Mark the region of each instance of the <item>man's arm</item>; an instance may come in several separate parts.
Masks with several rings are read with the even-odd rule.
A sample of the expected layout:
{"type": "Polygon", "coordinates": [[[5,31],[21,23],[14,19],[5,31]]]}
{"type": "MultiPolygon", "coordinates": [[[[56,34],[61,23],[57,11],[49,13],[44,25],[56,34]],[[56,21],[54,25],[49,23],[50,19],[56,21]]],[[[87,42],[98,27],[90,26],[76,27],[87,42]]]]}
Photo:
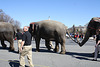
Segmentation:
{"type": "Polygon", "coordinates": [[[20,52],[22,51],[22,48],[25,42],[26,41],[22,41],[21,43],[20,52]]]}
{"type": "Polygon", "coordinates": [[[100,42],[100,40],[99,40],[96,45],[97,47],[100,42]]]}

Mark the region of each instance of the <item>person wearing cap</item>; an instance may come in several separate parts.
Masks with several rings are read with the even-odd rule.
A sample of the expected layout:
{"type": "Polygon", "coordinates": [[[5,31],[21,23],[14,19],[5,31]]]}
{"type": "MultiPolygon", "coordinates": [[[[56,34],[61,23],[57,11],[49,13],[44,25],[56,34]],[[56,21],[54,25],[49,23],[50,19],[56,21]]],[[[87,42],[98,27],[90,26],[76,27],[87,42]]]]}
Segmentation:
{"type": "Polygon", "coordinates": [[[22,41],[20,49],[20,67],[25,67],[25,58],[24,58],[26,55],[29,63],[29,67],[34,67],[32,60],[32,50],[31,39],[32,39],[31,35],[28,30],[28,27],[25,26],[23,29],[24,32],[22,37],[22,41]]]}
{"type": "Polygon", "coordinates": [[[96,32],[96,41],[95,50],[94,57],[93,61],[97,61],[97,57],[100,50],[100,27],[96,32]]]}

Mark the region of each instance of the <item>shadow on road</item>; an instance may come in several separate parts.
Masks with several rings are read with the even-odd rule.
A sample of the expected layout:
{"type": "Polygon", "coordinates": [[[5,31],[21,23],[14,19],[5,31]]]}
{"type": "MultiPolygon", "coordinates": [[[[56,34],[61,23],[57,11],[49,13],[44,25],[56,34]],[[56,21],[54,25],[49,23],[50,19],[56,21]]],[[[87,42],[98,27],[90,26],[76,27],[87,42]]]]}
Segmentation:
{"type": "Polygon", "coordinates": [[[0,47],[0,50],[9,50],[9,48],[7,46],[6,48],[0,47]]]}
{"type": "MultiPolygon", "coordinates": [[[[43,52],[54,53],[54,52],[50,50],[44,49],[46,47],[40,47],[40,51],[38,52],[43,52]]],[[[36,50],[36,48],[32,48],[32,51],[35,52],[36,50]]]]}
{"type": "Polygon", "coordinates": [[[18,60],[10,60],[8,61],[10,66],[13,67],[19,67],[19,65],[20,65],[18,60]]]}
{"type": "Polygon", "coordinates": [[[5,48],[1,47],[0,46],[0,50],[8,50],[10,52],[19,54],[19,52],[17,51],[10,51],[8,47],[5,48]]]}
{"type": "MultiPolygon", "coordinates": [[[[20,65],[19,61],[17,60],[10,60],[8,61],[10,66],[11,67],[19,67],[20,65]]],[[[29,67],[27,66],[25,65],[25,67],[29,67]]]]}
{"type": "MultiPolygon", "coordinates": [[[[40,47],[40,51],[38,52],[43,52],[54,53],[53,51],[45,49],[47,48],[45,47],[40,47]]],[[[9,51],[9,49],[7,46],[6,48],[0,47],[0,50],[7,50],[10,52],[18,54],[20,53],[18,51],[9,51]]],[[[35,52],[36,50],[36,48],[32,48],[32,51],[35,52]]]]}
{"type": "MultiPolygon", "coordinates": [[[[93,54],[91,53],[83,53],[71,52],[66,52],[66,55],[69,55],[77,59],[84,60],[88,60],[92,61],[93,60],[89,58],[93,58],[93,54]]],[[[100,58],[100,54],[99,53],[98,58],[100,58]]],[[[98,62],[100,62],[99,60],[98,62]]]]}

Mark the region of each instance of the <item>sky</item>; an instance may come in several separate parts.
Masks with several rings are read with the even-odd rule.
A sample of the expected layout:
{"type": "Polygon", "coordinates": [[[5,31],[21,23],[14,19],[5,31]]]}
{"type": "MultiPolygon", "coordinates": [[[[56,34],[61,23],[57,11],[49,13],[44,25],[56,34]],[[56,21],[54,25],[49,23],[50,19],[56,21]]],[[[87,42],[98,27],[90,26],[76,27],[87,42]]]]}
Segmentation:
{"type": "Polygon", "coordinates": [[[4,12],[15,20],[19,21],[21,25],[21,29],[22,28],[25,26],[30,26],[28,25],[32,22],[37,22],[43,20],[48,20],[49,15],[50,17],[50,19],[53,20],[61,22],[67,26],[69,28],[73,26],[73,25],[78,26],[80,25],[83,26],[89,22],[91,18],[96,17],[100,17],[100,0],[0,0],[0,10],[1,8],[4,12]]]}

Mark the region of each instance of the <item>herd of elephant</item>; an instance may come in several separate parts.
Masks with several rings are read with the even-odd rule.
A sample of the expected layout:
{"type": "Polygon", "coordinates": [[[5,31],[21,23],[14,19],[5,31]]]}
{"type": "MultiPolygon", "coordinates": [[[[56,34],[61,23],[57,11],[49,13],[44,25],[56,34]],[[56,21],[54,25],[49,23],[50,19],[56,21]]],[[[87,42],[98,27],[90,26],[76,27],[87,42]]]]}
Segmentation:
{"type": "MultiPolygon", "coordinates": [[[[50,41],[55,41],[55,47],[54,52],[58,52],[59,50],[59,44],[61,44],[61,52],[59,53],[64,54],[66,53],[65,45],[66,37],[66,33],[68,33],[69,37],[76,43],[80,45],[78,46],[82,46],[88,41],[89,37],[93,36],[91,35],[96,35],[96,31],[99,27],[100,29],[100,18],[98,17],[93,17],[88,24],[86,33],[84,39],[83,38],[82,42],[77,41],[77,42],[71,37],[68,31],[66,26],[62,23],[57,21],[49,20],[45,20],[37,22],[34,22],[30,23],[29,31],[35,39],[36,47],[36,51],[39,51],[39,47],[41,38],[44,39],[45,39],[45,44],[49,51],[50,49],[50,41]]],[[[13,25],[9,23],[4,22],[0,22],[0,38],[2,47],[5,48],[7,47],[5,43],[4,42],[5,40],[9,42],[10,44],[9,50],[14,51],[14,43],[13,39],[15,35],[15,31],[13,25]]]]}

